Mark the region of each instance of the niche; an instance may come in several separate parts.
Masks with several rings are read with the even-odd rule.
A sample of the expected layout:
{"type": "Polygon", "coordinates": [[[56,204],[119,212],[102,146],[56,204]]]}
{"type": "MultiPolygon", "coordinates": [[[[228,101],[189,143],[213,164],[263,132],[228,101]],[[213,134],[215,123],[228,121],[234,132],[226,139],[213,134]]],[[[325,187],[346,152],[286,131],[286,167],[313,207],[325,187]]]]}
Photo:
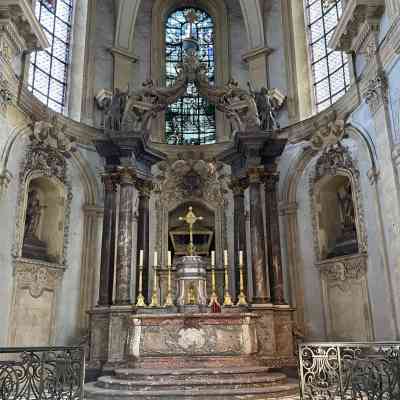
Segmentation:
{"type": "Polygon", "coordinates": [[[189,207],[192,207],[195,215],[203,218],[195,223],[193,227],[193,240],[196,250],[196,254],[203,256],[208,256],[211,250],[215,249],[214,238],[214,229],[215,219],[214,212],[201,203],[197,202],[188,202],[180,205],[169,213],[169,249],[173,252],[174,256],[181,256],[186,255],[189,243],[189,236],[188,225],[179,218],[185,217],[188,212],[189,207]]]}
{"type": "Polygon", "coordinates": [[[65,193],[64,186],[59,181],[52,178],[42,177],[38,177],[30,180],[27,188],[26,195],[24,219],[24,229],[22,251],[22,257],[25,258],[45,261],[55,263],[61,263],[63,253],[64,239],[65,207],[65,193]]]}
{"type": "Polygon", "coordinates": [[[316,198],[319,246],[321,260],[344,256],[357,254],[359,250],[356,224],[357,212],[356,214],[355,200],[351,180],[342,174],[323,178],[319,183],[316,198]]]}

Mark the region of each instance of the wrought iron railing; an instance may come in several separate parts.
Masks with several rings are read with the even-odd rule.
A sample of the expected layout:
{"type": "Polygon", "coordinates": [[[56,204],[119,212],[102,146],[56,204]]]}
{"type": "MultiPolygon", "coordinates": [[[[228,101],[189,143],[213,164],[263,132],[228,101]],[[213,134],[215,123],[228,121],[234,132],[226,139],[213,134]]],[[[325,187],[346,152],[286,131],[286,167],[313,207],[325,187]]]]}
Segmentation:
{"type": "Polygon", "coordinates": [[[361,343],[352,342],[348,343],[303,343],[299,345],[299,373],[301,398],[305,400],[326,400],[335,399],[346,400],[351,399],[400,400],[400,342],[392,343],[361,343]]]}
{"type": "Polygon", "coordinates": [[[49,347],[45,348],[0,348],[0,400],[83,400],[83,390],[85,363],[84,349],[80,347],[49,347]]]}

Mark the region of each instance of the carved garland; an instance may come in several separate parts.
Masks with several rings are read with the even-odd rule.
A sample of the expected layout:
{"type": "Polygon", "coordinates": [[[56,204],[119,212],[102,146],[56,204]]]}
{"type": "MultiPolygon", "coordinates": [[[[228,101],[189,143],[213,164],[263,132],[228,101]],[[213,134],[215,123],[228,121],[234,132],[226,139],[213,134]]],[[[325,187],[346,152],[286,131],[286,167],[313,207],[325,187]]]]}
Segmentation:
{"type": "Polygon", "coordinates": [[[359,249],[359,253],[367,254],[367,235],[366,230],[361,187],[359,178],[360,174],[355,162],[351,158],[348,148],[340,144],[340,142],[335,145],[330,146],[323,151],[316,163],[314,171],[310,178],[310,186],[309,190],[311,201],[311,207],[313,231],[314,249],[315,258],[318,264],[321,262],[320,244],[319,241],[317,212],[316,207],[316,186],[324,176],[344,176],[350,179],[353,194],[355,211],[356,215],[356,221],[357,237],[359,249]]]}
{"type": "Polygon", "coordinates": [[[21,253],[24,236],[25,216],[25,206],[27,186],[33,178],[44,177],[51,178],[64,187],[66,195],[65,199],[64,216],[64,229],[63,246],[60,258],[57,264],[65,268],[66,266],[66,257],[68,245],[72,195],[72,188],[67,176],[67,165],[66,158],[70,158],[70,152],[75,150],[70,140],[64,136],[62,128],[60,131],[55,117],[52,122],[40,122],[36,123],[33,135],[30,136],[31,142],[26,151],[19,176],[19,187],[17,201],[17,214],[16,237],[12,253],[15,260],[21,256],[21,253]],[[43,124],[45,124],[47,129],[43,129],[43,124]]]}

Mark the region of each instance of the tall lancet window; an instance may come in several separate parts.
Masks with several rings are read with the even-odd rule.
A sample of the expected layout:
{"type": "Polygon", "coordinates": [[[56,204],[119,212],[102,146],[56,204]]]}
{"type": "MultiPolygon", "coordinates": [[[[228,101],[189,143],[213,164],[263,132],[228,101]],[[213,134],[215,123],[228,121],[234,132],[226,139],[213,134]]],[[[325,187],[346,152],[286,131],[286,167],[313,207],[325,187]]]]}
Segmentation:
{"type": "MultiPolygon", "coordinates": [[[[172,85],[177,77],[176,65],[183,61],[183,40],[191,37],[198,42],[198,54],[200,61],[207,67],[207,74],[212,84],[214,82],[215,74],[214,43],[214,25],[212,17],[203,10],[192,8],[184,8],[175,11],[167,18],[165,30],[165,62],[166,82],[167,86],[172,85]]],[[[186,94],[167,109],[165,119],[166,141],[171,144],[203,144],[214,143],[216,139],[215,107],[204,98],[200,96],[194,84],[189,84],[186,94]]]]}
{"type": "Polygon", "coordinates": [[[313,75],[315,100],[317,111],[320,111],[328,107],[341,97],[349,87],[350,81],[348,64],[346,54],[328,48],[328,44],[334,32],[342,12],[342,0],[305,0],[308,27],[311,63],[313,75]]]}
{"type": "Polygon", "coordinates": [[[66,97],[69,65],[70,61],[70,48],[73,10],[73,0],[36,0],[35,7],[35,13],[44,30],[50,45],[49,49],[32,53],[29,75],[28,86],[33,93],[38,98],[49,107],[58,112],[63,112],[66,105],[66,97]]]}

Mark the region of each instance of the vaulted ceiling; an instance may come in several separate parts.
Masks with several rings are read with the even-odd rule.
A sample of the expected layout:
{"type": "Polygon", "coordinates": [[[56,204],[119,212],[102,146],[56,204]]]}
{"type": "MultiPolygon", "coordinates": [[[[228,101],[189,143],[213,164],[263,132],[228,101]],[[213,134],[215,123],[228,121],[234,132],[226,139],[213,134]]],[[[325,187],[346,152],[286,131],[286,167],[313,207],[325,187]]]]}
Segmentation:
{"type": "MultiPolygon", "coordinates": [[[[142,0],[115,0],[117,12],[117,21],[114,46],[117,49],[123,52],[133,55],[134,51],[133,46],[134,31],[139,8],[142,0]]],[[[265,46],[262,12],[259,0],[239,0],[247,33],[249,49],[256,49],[265,46]]]]}

